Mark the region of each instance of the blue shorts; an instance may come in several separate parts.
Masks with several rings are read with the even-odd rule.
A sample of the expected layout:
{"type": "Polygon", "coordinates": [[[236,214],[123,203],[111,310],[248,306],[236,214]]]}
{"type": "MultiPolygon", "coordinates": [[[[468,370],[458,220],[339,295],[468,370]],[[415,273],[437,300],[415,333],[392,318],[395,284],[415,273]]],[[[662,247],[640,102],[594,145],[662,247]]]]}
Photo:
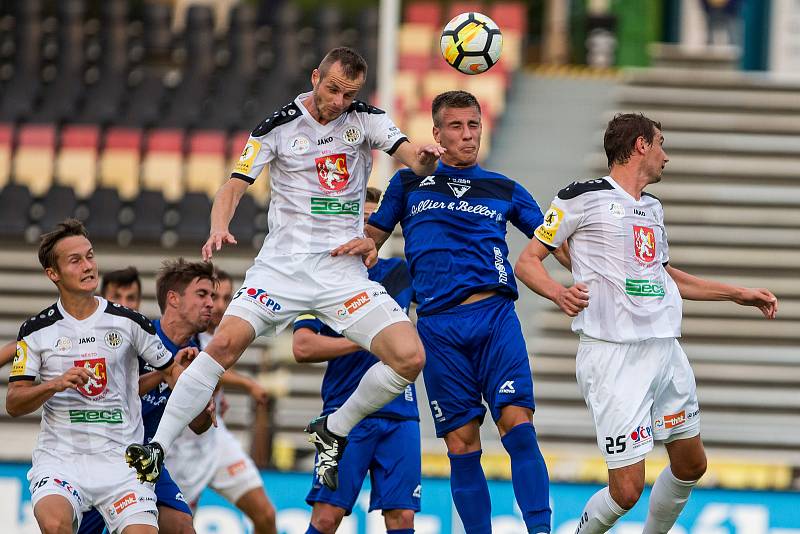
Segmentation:
{"type": "MultiPolygon", "coordinates": [[[[163,466],[161,475],[155,485],[154,489],[157,499],[156,505],[159,507],[165,506],[187,514],[191,516],[192,514],[190,507],[186,502],[180,489],[174,481],[166,468],[163,466]]],[[[104,532],[105,526],[102,516],[96,509],[93,508],[85,513],[84,512],[78,534],[100,534],[104,532]]]]}
{"type": "Polygon", "coordinates": [[[348,436],[348,443],[339,464],[339,485],[336,492],[320,485],[314,472],[313,485],[305,500],[311,507],[317,501],[345,509],[347,516],[351,513],[368,470],[371,478],[370,511],[399,509],[419,511],[421,488],[421,451],[419,422],[415,420],[397,420],[385,418],[368,417],[354,427],[348,436]]]}
{"type": "Polygon", "coordinates": [[[423,374],[431,410],[435,424],[437,437],[441,437],[477,418],[482,422],[486,412],[481,397],[485,398],[494,421],[498,421],[502,407],[510,405],[534,409],[533,381],[524,339],[512,300],[505,296],[497,295],[473,303],[462,305],[434,314],[418,317],[417,328],[426,352],[426,363],[423,374]]]}

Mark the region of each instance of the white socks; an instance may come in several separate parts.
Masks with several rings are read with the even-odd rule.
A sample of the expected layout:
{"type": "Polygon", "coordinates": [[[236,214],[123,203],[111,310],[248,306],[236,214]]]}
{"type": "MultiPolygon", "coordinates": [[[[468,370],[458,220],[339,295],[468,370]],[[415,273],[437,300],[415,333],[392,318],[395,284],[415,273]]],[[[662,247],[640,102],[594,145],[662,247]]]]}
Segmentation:
{"type": "Polygon", "coordinates": [[[169,398],[157,430],[152,440],[159,443],[166,453],[172,444],[190,422],[206,407],[217,384],[225,369],[206,352],[201,352],[181,374],[169,398]]]}
{"type": "Polygon", "coordinates": [[[381,362],[377,362],[365,373],[356,389],[341,407],[329,415],[327,421],[327,429],[334,434],[340,436],[347,436],[352,428],[364,418],[383,407],[404,391],[406,387],[412,383],[398,374],[389,366],[381,362]]]}
{"type": "Polygon", "coordinates": [[[607,532],[621,516],[625,514],[627,510],[622,509],[613,499],[610,495],[608,486],[593,495],[587,503],[581,516],[577,530],[575,534],[599,534],[607,532]]]}
{"type": "Polygon", "coordinates": [[[643,534],[666,534],[675,523],[680,513],[688,500],[690,494],[697,481],[681,481],[674,476],[669,465],[659,475],[650,493],[648,516],[644,527],[643,534]]]}

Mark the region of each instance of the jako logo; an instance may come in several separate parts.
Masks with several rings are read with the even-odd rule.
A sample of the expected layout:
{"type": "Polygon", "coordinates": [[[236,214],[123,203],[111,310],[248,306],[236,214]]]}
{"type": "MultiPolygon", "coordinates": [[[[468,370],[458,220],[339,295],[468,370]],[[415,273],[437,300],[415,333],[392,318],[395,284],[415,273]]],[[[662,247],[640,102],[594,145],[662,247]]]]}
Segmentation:
{"type": "Polygon", "coordinates": [[[234,300],[242,296],[252,300],[264,308],[272,312],[276,312],[280,310],[281,306],[278,302],[271,298],[265,290],[259,288],[243,287],[237,292],[233,298],[234,300]]]}
{"type": "Polygon", "coordinates": [[[343,303],[348,313],[352,315],[354,313],[359,309],[366,304],[370,302],[370,298],[366,292],[361,292],[343,303]]]}
{"type": "Polygon", "coordinates": [[[126,508],[131,505],[137,502],[136,496],[132,491],[121,498],[121,499],[113,503],[113,507],[115,512],[119,514],[126,508]]]}
{"type": "Polygon", "coordinates": [[[513,379],[502,384],[499,390],[499,393],[512,393],[512,394],[516,392],[514,386],[513,387],[514,382],[513,379]]]}
{"type": "Polygon", "coordinates": [[[640,426],[632,432],[631,431],[630,437],[634,443],[637,443],[644,440],[647,440],[652,437],[652,426],[640,426]]]}

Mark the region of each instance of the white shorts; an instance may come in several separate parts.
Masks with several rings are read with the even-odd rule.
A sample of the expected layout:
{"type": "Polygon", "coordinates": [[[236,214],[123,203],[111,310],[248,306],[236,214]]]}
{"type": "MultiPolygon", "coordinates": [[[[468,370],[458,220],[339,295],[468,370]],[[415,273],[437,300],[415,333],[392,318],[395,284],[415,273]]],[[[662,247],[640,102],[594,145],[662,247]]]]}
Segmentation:
{"type": "Polygon", "coordinates": [[[259,471],[250,456],[245,453],[239,441],[225,426],[218,428],[217,445],[217,454],[220,460],[216,471],[210,484],[211,488],[234,505],[245,494],[254,489],[263,487],[263,482],[259,471]]]}
{"type": "Polygon", "coordinates": [[[578,383],[595,424],[598,445],[610,469],[632,465],[642,460],[653,447],[654,440],[667,442],[698,436],[700,419],[695,380],[688,359],[675,338],[652,339],[630,344],[611,343],[581,335],[576,361],[576,375],[578,383]]]}
{"type": "Polygon", "coordinates": [[[225,313],[249,321],[257,336],[275,336],[302,314],[313,314],[333,329],[351,340],[368,349],[374,336],[390,324],[409,320],[403,310],[388,294],[383,286],[368,279],[361,257],[351,256],[332,257],[327,253],[272,256],[267,263],[260,259],[247,271],[243,285],[235,294],[225,313]]]}
{"type": "Polygon", "coordinates": [[[61,495],[71,503],[79,525],[83,514],[94,507],[98,510],[112,533],[120,532],[129,525],[142,524],[158,527],[158,513],[153,485],[141,483],[136,479],[135,471],[126,464],[123,451],[109,451],[104,453],[80,454],[59,451],[53,452],[41,449],[35,449],[32,458],[32,466],[27,475],[30,485],[32,507],[44,497],[50,495],[61,495]]]}

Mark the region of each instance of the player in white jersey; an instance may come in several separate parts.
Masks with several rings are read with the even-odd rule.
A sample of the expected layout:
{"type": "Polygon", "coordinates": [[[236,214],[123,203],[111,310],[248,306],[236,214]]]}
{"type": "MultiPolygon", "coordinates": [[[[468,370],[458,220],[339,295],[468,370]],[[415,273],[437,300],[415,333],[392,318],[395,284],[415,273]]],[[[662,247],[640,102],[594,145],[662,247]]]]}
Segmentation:
{"type": "Polygon", "coordinates": [[[152,445],[130,447],[130,463],[143,479],[152,479],[162,456],[193,415],[200,412],[225,369],[232,366],[257,335],[276,335],[301,314],[310,312],[381,359],[363,377],[358,388],[338,411],[312,422],[307,429],[318,450],[317,474],[326,487],[337,488],[337,465],[345,447],[347,434],[362,419],[388,403],[414,381],[424,365],[424,350],[416,331],[399,305],[367,277],[367,269],[377,258],[374,241],[363,236],[363,204],[373,148],[385,151],[420,175],[432,174],[443,149],[437,145],[418,146],[409,142],[383,111],[354,99],[366,79],[367,64],[353,49],[337,48],[328,53],[311,76],[313,91],[301,95],[261,123],[251,135],[232,176],[217,193],[211,215],[211,235],[202,250],[205,260],[225,244],[237,243],[227,228],[241,196],[265,165],[269,165],[271,184],[269,233],[253,267],[248,270],[243,286],[235,295],[210,345],[198,356],[173,393],[152,445]]]}
{"type": "MultiPolygon", "coordinates": [[[[255,534],[272,534],[276,532],[275,509],[266,494],[261,476],[253,461],[244,451],[239,441],[227,428],[222,419],[217,418],[217,427],[199,435],[187,429],[179,436],[164,463],[191,506],[195,507],[202,491],[208,486],[243,511],[252,522],[255,534]]],[[[161,322],[162,332],[167,334],[171,320],[178,313],[190,319],[182,322],[196,325],[196,329],[203,328],[206,332],[195,332],[202,348],[208,344],[232,297],[233,289],[230,275],[220,270],[215,270],[218,282],[212,293],[213,306],[207,318],[197,317],[203,309],[190,307],[191,295],[186,294],[175,305],[181,309],[166,306],[161,322]]],[[[246,376],[228,369],[222,378],[222,385],[245,389],[258,402],[265,402],[268,394],[257,382],[246,376]]],[[[220,391],[214,398],[218,406],[222,404],[223,395],[220,391]]],[[[157,282],[159,286],[168,283],[160,278],[157,282]]]]}
{"type": "Polygon", "coordinates": [[[157,509],[152,485],[139,482],[123,461],[124,446],[132,440],[142,440],[143,430],[137,384],[139,355],[174,384],[181,369],[159,339],[151,322],[136,312],[94,296],[99,279],[93,248],[81,223],[71,219],[58,225],[55,230],[43,236],[39,249],[39,259],[48,278],[55,283],[60,295],[57,302],[25,322],[20,329],[6,400],[6,409],[11,416],[20,416],[42,408],[42,423],[28,476],[34,513],[41,530],[45,533],[77,532],[83,513],[94,506],[99,510],[112,533],[141,534],[157,532],[157,509]]]}
{"type": "Polygon", "coordinates": [[[609,484],[589,500],[581,516],[576,534],[604,533],[639,500],[644,484],[644,459],[656,440],[664,441],[670,461],[652,488],[644,534],[666,534],[676,521],[693,488],[706,469],[706,458],[699,432],[700,414],[692,369],[676,338],[680,336],[681,300],[726,300],[759,308],[767,319],[775,318],[778,301],[769,290],[738,287],[692,276],[670,265],[662,205],[657,198],[643,191],[647,185],[659,182],[667,161],[660,124],[640,114],[621,114],[609,121],[604,141],[610,172],[605,178],[573,184],[561,190],[516,266],[516,276],[533,290],[555,302],[568,316],[575,317],[572,328],[580,337],[576,366],[577,379],[596,426],[598,444],[608,464],[609,484]],[[551,278],[541,263],[548,253],[567,241],[575,284],[568,289],[551,278]]]}

